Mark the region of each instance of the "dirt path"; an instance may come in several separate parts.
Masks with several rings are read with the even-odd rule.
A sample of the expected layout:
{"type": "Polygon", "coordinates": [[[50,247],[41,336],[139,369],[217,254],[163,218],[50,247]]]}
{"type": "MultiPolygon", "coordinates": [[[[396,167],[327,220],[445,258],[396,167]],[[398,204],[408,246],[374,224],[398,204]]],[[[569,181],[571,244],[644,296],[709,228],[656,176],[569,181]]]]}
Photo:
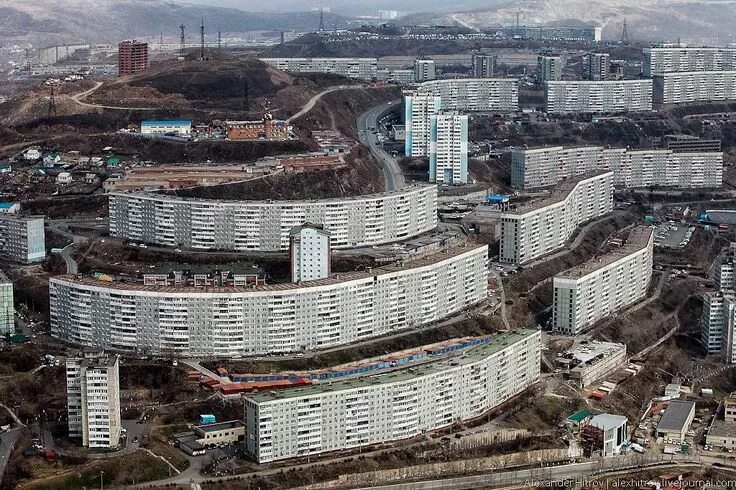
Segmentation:
{"type": "Polygon", "coordinates": [[[71,97],[72,101],[81,106],[87,108],[118,110],[138,110],[145,111],[156,110],[159,108],[143,107],[124,107],[93,104],[85,102],[84,101],[87,97],[97,91],[103,84],[103,82],[96,82],[95,86],[83,92],[76,94],[71,97]]]}
{"type": "Polygon", "coordinates": [[[354,89],[360,89],[365,88],[361,85],[342,85],[330,87],[315,95],[295,114],[286,119],[285,123],[290,123],[305,114],[312,110],[316,104],[323,96],[335,91],[339,90],[354,89]]]}

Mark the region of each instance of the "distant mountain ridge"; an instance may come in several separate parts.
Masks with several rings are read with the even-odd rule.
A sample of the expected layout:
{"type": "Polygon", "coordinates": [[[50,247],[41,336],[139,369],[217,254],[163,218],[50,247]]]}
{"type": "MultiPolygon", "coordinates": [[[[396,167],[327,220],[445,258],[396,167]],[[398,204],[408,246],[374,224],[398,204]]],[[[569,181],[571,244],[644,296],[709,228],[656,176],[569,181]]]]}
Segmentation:
{"type": "MultiPolygon", "coordinates": [[[[319,12],[275,13],[250,13],[235,9],[196,5],[160,0],[0,0],[0,42],[31,42],[36,46],[48,44],[87,42],[98,43],[111,43],[130,38],[150,36],[158,36],[162,31],[165,37],[178,39],[179,33],[178,26],[183,23],[188,27],[187,34],[190,40],[199,39],[199,23],[204,19],[207,37],[212,40],[220,28],[224,33],[233,32],[279,30],[316,30],[319,23],[319,12]]],[[[343,26],[346,18],[330,13],[324,13],[326,27],[343,26]]]]}
{"type": "Polygon", "coordinates": [[[573,19],[602,25],[604,39],[617,40],[621,37],[623,21],[627,21],[629,39],[635,41],[675,41],[679,38],[691,44],[725,45],[736,41],[736,33],[733,26],[736,15],[736,0],[523,0],[518,2],[510,2],[496,8],[488,8],[450,14],[440,17],[447,23],[454,22],[478,27],[514,25],[518,12],[521,24],[530,25],[556,23],[573,19]]]}

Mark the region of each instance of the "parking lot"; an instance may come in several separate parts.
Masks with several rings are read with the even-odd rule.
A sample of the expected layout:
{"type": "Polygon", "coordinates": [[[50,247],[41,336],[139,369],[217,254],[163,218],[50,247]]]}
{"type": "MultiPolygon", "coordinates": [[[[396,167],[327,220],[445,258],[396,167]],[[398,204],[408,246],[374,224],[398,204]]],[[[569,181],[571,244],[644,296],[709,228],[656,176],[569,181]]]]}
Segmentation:
{"type": "Polygon", "coordinates": [[[656,227],[655,244],[657,246],[676,249],[683,249],[689,242],[695,229],[693,226],[684,225],[680,225],[672,223],[668,223],[656,227]]]}

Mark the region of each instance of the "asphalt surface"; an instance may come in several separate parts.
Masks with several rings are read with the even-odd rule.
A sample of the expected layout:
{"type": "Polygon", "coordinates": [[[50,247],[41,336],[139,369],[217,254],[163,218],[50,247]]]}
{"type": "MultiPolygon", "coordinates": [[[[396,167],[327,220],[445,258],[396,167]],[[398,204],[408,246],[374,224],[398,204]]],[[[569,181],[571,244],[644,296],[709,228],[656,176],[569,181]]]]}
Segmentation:
{"type": "Polygon", "coordinates": [[[395,100],[387,104],[383,104],[373,108],[359,116],[357,120],[357,126],[360,142],[367,147],[371,153],[381,165],[386,185],[386,191],[394,191],[402,188],[406,185],[403,174],[395,158],[383,150],[382,144],[378,140],[377,135],[373,133],[370,128],[378,128],[378,121],[382,116],[396,105],[401,103],[401,100],[395,100]]]}
{"type": "Polygon", "coordinates": [[[0,435],[0,482],[2,481],[7,463],[17,441],[20,437],[23,429],[23,427],[17,427],[1,434],[0,435]]]}

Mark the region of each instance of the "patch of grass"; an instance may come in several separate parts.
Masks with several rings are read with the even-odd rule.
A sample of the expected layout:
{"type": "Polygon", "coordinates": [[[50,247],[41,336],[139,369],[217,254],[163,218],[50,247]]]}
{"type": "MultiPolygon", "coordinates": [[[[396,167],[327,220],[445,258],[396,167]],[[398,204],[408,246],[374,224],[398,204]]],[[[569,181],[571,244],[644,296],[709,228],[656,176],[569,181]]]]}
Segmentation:
{"type": "Polygon", "coordinates": [[[131,454],[117,458],[87,461],[79,465],[65,463],[64,459],[54,462],[34,461],[31,467],[33,481],[23,482],[19,484],[18,488],[33,490],[77,490],[81,488],[99,488],[102,471],[102,480],[105,486],[113,486],[135,484],[165,478],[169,475],[168,466],[163,462],[142,451],[137,451],[131,454]]]}

